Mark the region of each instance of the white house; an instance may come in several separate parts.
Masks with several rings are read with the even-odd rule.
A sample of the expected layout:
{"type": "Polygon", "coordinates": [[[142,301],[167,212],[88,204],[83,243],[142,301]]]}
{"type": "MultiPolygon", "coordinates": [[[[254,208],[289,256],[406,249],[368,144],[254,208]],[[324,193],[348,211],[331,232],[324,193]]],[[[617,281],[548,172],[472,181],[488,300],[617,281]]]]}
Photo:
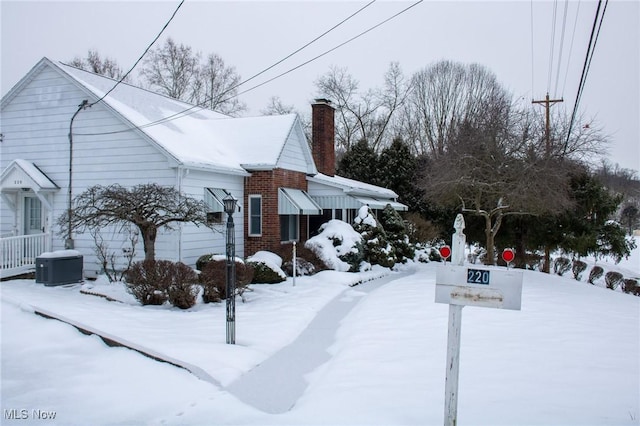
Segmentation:
{"type": "MultiPolygon", "coordinates": [[[[239,200],[239,210],[235,213],[237,254],[242,256],[297,240],[305,240],[325,219],[338,218],[346,220],[363,204],[382,209],[389,202],[398,210],[406,210],[406,206],[396,202],[397,194],[390,190],[335,176],[333,109],[328,101],[320,100],[313,105],[313,140],[311,148],[296,114],[242,118],[233,118],[122,83],[110,92],[117,81],[43,58],[1,99],[2,133],[0,141],[1,196],[0,223],[2,276],[10,276],[33,267],[35,256],[44,251],[63,249],[66,241],[55,222],[68,208],[70,198],[97,184],[106,186],[116,183],[127,187],[151,182],[174,187],[187,195],[206,201],[212,213],[222,213],[221,199],[229,193],[239,200]]],[[[217,229],[184,225],[158,235],[155,257],[185,262],[193,265],[198,257],[207,253],[224,253],[223,216],[217,229]]],[[[83,253],[85,274],[99,273],[94,251],[95,241],[87,234],[73,235],[74,248],[83,253]]],[[[124,235],[106,232],[111,250],[121,250],[126,245],[124,235]]],[[[141,244],[136,249],[138,256],[143,257],[141,244]]]]}

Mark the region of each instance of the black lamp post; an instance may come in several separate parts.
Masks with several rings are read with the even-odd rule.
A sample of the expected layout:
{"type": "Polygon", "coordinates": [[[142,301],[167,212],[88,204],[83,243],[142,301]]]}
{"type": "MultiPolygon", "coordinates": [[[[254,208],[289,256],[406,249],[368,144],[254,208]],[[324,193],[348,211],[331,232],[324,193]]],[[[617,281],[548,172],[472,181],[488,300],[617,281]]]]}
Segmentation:
{"type": "Polygon", "coordinates": [[[235,249],[235,237],[233,217],[232,216],[236,209],[237,201],[230,193],[223,200],[225,213],[228,215],[226,233],[226,256],[227,260],[226,267],[226,344],[235,344],[235,290],[236,286],[235,249]]]}

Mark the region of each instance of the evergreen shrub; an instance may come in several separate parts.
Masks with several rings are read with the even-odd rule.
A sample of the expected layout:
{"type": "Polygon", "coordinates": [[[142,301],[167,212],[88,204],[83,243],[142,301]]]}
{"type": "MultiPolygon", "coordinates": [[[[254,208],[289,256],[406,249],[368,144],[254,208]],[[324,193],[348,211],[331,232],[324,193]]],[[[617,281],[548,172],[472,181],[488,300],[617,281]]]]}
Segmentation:
{"type": "Polygon", "coordinates": [[[591,270],[589,276],[588,281],[590,284],[594,284],[594,281],[600,278],[601,278],[604,273],[604,269],[596,264],[591,270]]]}
{"type": "Polygon", "coordinates": [[[415,256],[415,246],[410,242],[407,225],[398,212],[389,204],[387,204],[380,215],[380,223],[387,234],[388,240],[395,252],[395,261],[398,263],[406,263],[408,259],[413,259],[415,256]]]}
{"type": "Polygon", "coordinates": [[[622,282],[622,290],[626,293],[630,294],[634,294],[640,296],[640,286],[638,286],[638,281],[635,279],[624,279],[622,282]]]}
{"type": "Polygon", "coordinates": [[[565,257],[560,257],[554,260],[554,271],[557,275],[562,276],[569,270],[571,269],[571,260],[565,257]]]}
{"type": "Polygon", "coordinates": [[[583,261],[579,260],[575,260],[573,261],[572,270],[572,274],[573,272],[574,279],[580,281],[582,273],[586,270],[587,266],[587,264],[583,261]]]}
{"type": "Polygon", "coordinates": [[[362,236],[364,253],[364,260],[372,265],[380,265],[384,267],[392,268],[396,262],[396,255],[394,247],[390,244],[387,234],[381,224],[376,221],[368,206],[363,206],[354,220],[353,229],[362,236]]]}
{"type": "Polygon", "coordinates": [[[626,293],[636,294],[640,295],[640,288],[638,288],[638,280],[634,280],[633,278],[625,278],[622,282],[622,290],[626,293]]]}
{"type": "Polygon", "coordinates": [[[606,287],[610,289],[614,290],[619,286],[623,279],[623,275],[621,273],[614,271],[610,271],[605,274],[605,279],[606,287]]]}

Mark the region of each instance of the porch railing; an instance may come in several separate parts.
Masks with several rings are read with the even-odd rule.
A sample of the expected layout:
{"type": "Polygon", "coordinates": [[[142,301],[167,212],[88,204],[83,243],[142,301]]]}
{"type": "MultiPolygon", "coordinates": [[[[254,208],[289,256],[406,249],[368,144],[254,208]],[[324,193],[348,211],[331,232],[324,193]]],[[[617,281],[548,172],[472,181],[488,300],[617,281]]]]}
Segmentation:
{"type": "Polygon", "coordinates": [[[25,235],[0,238],[0,278],[6,278],[28,272],[35,269],[35,263],[36,257],[42,253],[50,250],[50,233],[41,233],[43,234],[25,235]]]}

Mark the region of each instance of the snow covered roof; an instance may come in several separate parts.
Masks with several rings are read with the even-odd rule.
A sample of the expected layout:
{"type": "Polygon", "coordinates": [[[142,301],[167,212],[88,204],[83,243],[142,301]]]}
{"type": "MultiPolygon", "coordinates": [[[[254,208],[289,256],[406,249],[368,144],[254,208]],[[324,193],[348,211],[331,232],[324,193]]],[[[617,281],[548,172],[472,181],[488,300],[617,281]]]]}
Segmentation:
{"type": "MultiPolygon", "coordinates": [[[[150,138],[179,162],[187,166],[218,170],[223,172],[245,174],[247,168],[273,167],[277,164],[284,145],[295,126],[301,126],[296,114],[237,118],[195,106],[127,84],[121,83],[102,101],[150,138]]],[[[41,62],[48,63],[57,68],[77,82],[99,99],[115,85],[114,80],[60,63],[55,63],[45,58],[41,62]]]]}
{"type": "Polygon", "coordinates": [[[388,199],[395,199],[399,196],[394,191],[389,189],[355,180],[346,178],[339,176],[329,176],[319,173],[314,176],[306,178],[310,181],[341,189],[347,194],[358,196],[363,196],[376,197],[388,199]]]}

